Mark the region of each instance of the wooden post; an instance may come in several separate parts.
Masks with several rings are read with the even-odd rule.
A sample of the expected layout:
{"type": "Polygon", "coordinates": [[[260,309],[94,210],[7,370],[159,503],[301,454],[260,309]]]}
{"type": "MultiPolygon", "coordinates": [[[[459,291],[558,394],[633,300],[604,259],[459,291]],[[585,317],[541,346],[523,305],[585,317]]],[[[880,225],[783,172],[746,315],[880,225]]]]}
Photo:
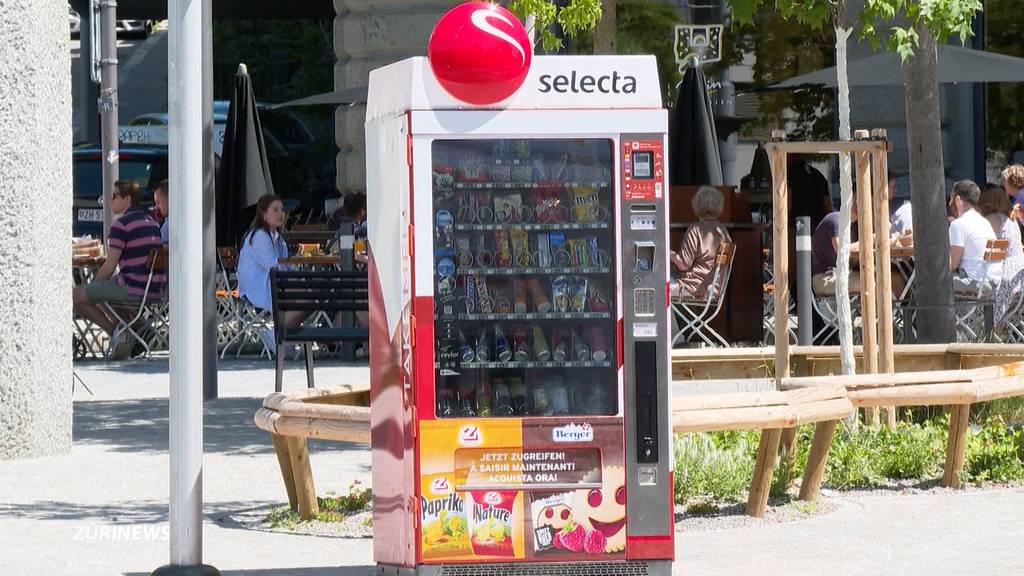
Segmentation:
{"type": "MultiPolygon", "coordinates": [[[[789,312],[788,257],[788,194],[787,155],[785,151],[769,146],[772,154],[773,166],[773,260],[775,337],[775,370],[776,390],[780,387],[781,379],[790,377],[790,355],[788,335],[789,312]]],[[[786,135],[781,133],[782,139],[786,135]]]]}
{"type": "Polygon", "coordinates": [[[794,470],[796,465],[797,435],[797,427],[790,427],[782,430],[780,441],[780,466],[785,470],[790,471],[794,470]]]}
{"type": "Polygon", "coordinates": [[[817,500],[820,495],[820,489],[831,444],[838,421],[837,420],[817,422],[799,494],[799,500],[812,501],[817,500]]]}
{"type": "Polygon", "coordinates": [[[286,436],[284,439],[288,447],[290,465],[295,488],[299,515],[302,520],[312,519],[319,512],[313,477],[309,461],[309,456],[306,439],[302,437],[286,436]]]}
{"type": "Polygon", "coordinates": [[[285,437],[278,434],[271,433],[271,437],[285,486],[290,508],[294,511],[298,510],[297,505],[296,490],[291,465],[288,445],[285,437]]]}
{"type": "MultiPolygon", "coordinates": [[[[875,253],[871,179],[871,171],[870,156],[868,152],[855,152],[856,168],[856,192],[858,215],[860,274],[860,303],[863,349],[863,372],[872,374],[878,372],[877,324],[876,319],[875,253]]],[[[873,409],[865,409],[865,419],[872,425],[877,424],[877,411],[873,409]]]]}
{"type": "MultiPolygon", "coordinates": [[[[872,153],[872,173],[874,181],[873,200],[874,207],[876,252],[879,264],[876,270],[878,297],[876,301],[879,339],[879,372],[891,374],[895,372],[894,351],[891,264],[890,245],[889,199],[891,192],[888,185],[887,151],[885,142],[880,142],[879,148],[872,153]]],[[[896,424],[896,407],[883,408],[886,426],[892,429],[896,424]]],[[[873,130],[871,134],[874,139],[885,139],[887,135],[885,130],[873,130]]]]}
{"type": "Polygon", "coordinates": [[[755,517],[763,517],[765,513],[782,430],[778,428],[762,430],[756,461],[752,485],[750,491],[746,508],[747,515],[755,517]]]}
{"type": "Polygon", "coordinates": [[[968,422],[971,404],[951,405],[947,449],[942,485],[945,487],[958,488],[962,486],[961,475],[963,468],[965,447],[968,428],[968,422]]]}

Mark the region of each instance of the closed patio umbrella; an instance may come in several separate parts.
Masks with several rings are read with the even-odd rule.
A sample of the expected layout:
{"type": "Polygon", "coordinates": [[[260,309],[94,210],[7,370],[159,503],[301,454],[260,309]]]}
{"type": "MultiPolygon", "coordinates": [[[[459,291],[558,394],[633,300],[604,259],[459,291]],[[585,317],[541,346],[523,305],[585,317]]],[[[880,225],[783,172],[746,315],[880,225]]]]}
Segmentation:
{"type": "Polygon", "coordinates": [[[230,101],[220,165],[217,176],[216,226],[218,246],[237,246],[238,240],[247,228],[251,214],[247,214],[247,209],[255,204],[262,195],[274,194],[274,190],[259,117],[257,111],[250,78],[244,64],[240,64],[230,101]]]}
{"type": "Polygon", "coordinates": [[[711,100],[707,92],[704,74],[698,67],[688,68],[679,86],[677,100],[670,127],[669,142],[670,157],[669,161],[670,185],[723,185],[723,176],[718,139],[711,100]]]}

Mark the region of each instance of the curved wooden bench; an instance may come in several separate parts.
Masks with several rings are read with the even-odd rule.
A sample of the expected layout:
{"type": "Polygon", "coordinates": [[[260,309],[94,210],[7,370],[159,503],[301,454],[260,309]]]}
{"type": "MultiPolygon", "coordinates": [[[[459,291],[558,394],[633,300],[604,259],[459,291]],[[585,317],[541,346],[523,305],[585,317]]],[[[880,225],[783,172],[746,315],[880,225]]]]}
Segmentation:
{"type": "MultiPolygon", "coordinates": [[[[782,380],[783,390],[809,390],[819,388],[833,389],[837,385],[846,389],[848,398],[858,408],[870,408],[884,406],[950,406],[949,432],[942,484],[947,487],[960,487],[964,461],[964,453],[971,404],[1024,395],[1024,362],[1014,362],[1002,365],[965,370],[931,371],[890,374],[873,374],[842,376],[787,378],[782,380]]],[[[821,429],[820,423],[812,445],[808,465],[809,469],[816,449],[827,458],[827,444],[831,443],[832,432],[821,429]],[[823,447],[815,445],[827,442],[823,447]]],[[[801,499],[815,499],[820,489],[821,477],[809,478],[805,475],[800,494],[801,499]]],[[[824,468],[823,460],[819,465],[824,468]]]]}
{"type": "Polygon", "coordinates": [[[762,429],[753,478],[746,508],[747,515],[758,517],[764,516],[782,432],[803,424],[817,423],[819,427],[815,433],[815,445],[821,444],[826,447],[825,454],[816,459],[808,458],[809,470],[812,462],[821,462],[820,469],[813,472],[820,477],[824,470],[823,464],[836,422],[854,413],[854,405],[847,396],[846,388],[836,385],[822,385],[786,391],[720,394],[676,397],[673,401],[673,431],[679,433],[748,429],[762,429]],[[818,443],[818,434],[829,433],[829,443],[818,443]]]}
{"type": "Polygon", "coordinates": [[[315,488],[310,466],[307,438],[312,438],[370,444],[370,430],[369,385],[349,385],[271,394],[264,399],[263,405],[254,416],[254,423],[260,428],[269,432],[275,449],[291,508],[297,511],[302,519],[311,519],[318,511],[315,488]]]}

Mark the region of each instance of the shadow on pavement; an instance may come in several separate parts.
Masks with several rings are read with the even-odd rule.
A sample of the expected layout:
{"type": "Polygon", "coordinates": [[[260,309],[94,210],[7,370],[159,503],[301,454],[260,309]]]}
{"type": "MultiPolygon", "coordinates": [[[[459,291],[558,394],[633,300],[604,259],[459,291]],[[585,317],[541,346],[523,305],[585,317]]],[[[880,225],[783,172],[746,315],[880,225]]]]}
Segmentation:
{"type": "MultiPolygon", "coordinates": [[[[347,576],[368,576],[375,573],[376,568],[372,566],[334,566],[330,567],[312,567],[245,570],[221,570],[222,576],[347,576]]],[[[149,576],[149,573],[124,573],[124,576],[149,576]]]]}
{"type": "MultiPolygon", "coordinates": [[[[168,372],[169,360],[165,357],[150,360],[138,359],[119,362],[108,362],[102,359],[76,359],[73,366],[95,370],[107,371],[125,374],[160,374],[168,372]]],[[[247,357],[226,359],[218,361],[218,372],[247,371],[251,370],[268,369],[273,370],[274,365],[273,361],[266,358],[247,357]]],[[[344,362],[335,358],[316,358],[315,365],[317,369],[334,367],[367,368],[367,362],[344,362]]],[[[304,370],[304,365],[301,359],[295,361],[289,356],[285,365],[287,369],[304,370]]],[[[273,380],[268,380],[272,387],[273,380]]]]}
{"type": "MultiPolygon", "coordinates": [[[[75,444],[101,445],[114,452],[164,452],[168,450],[168,400],[164,398],[150,398],[104,401],[75,401],[73,435],[75,444]]],[[[261,398],[234,397],[215,400],[204,403],[204,452],[231,455],[269,454],[273,452],[268,433],[256,427],[252,417],[261,405],[261,398]]],[[[366,449],[362,445],[340,442],[310,441],[310,450],[316,452],[341,452],[366,449]]]]}

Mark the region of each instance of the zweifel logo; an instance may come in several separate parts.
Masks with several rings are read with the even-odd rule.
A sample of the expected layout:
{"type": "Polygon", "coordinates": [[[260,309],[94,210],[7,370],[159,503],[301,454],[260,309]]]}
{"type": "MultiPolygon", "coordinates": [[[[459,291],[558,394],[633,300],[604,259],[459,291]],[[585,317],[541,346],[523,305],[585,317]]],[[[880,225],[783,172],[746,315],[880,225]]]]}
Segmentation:
{"type": "Polygon", "coordinates": [[[430,488],[431,493],[436,494],[447,494],[451,492],[450,484],[446,478],[440,477],[442,478],[436,478],[431,481],[430,488]]]}
{"type": "Polygon", "coordinates": [[[594,439],[594,432],[592,426],[588,423],[579,424],[571,423],[564,426],[558,427],[552,429],[552,440],[555,442],[592,442],[594,439]]]}
{"type": "Polygon", "coordinates": [[[482,441],[482,436],[478,426],[471,424],[466,424],[461,427],[459,435],[459,444],[467,446],[472,446],[479,445],[482,441]]]}
{"type": "Polygon", "coordinates": [[[493,104],[506,99],[516,92],[523,83],[529,71],[532,58],[532,47],[526,30],[516,16],[501,6],[484,2],[468,2],[452,8],[440,19],[432,32],[428,45],[428,59],[433,73],[445,90],[458,100],[477,105],[493,104]]]}

